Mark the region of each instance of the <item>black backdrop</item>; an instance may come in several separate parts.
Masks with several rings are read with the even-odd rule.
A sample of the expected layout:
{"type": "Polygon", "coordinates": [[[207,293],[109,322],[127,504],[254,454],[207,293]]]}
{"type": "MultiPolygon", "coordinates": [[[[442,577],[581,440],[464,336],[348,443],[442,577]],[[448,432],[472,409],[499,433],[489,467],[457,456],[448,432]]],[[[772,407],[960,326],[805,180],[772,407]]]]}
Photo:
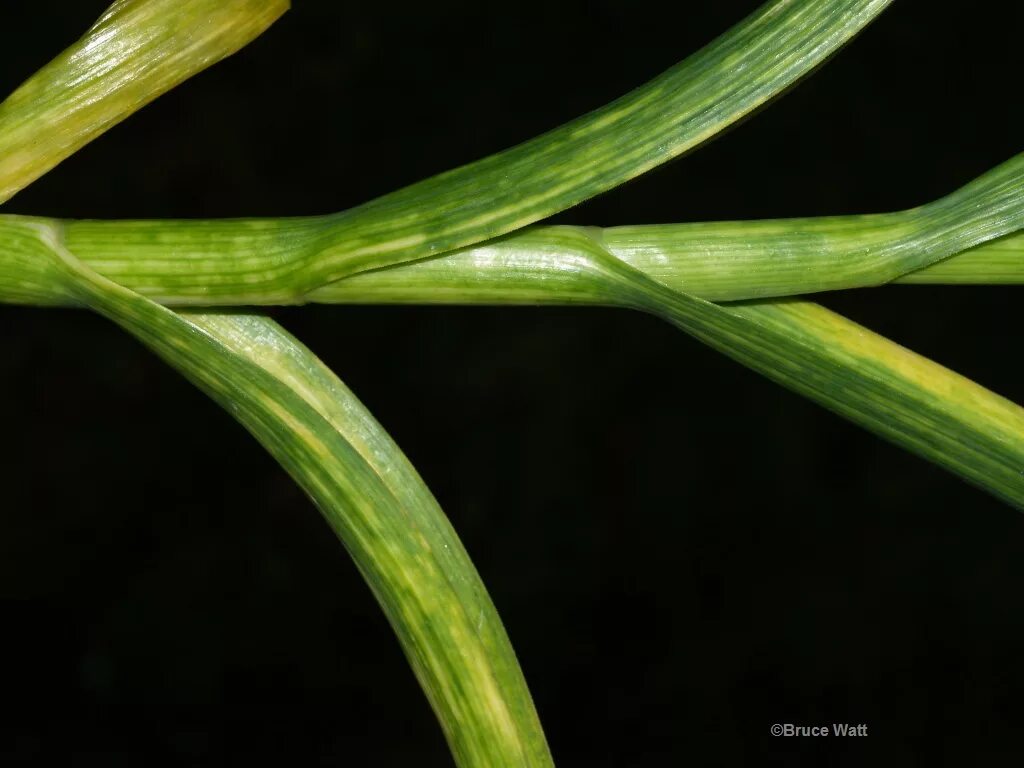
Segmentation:
{"type": "MultiPolygon", "coordinates": [[[[599,309],[308,307],[273,312],[346,380],[396,438],[443,504],[484,576],[517,649],[560,766],[960,764],[1019,752],[1024,518],[977,490],[733,364],[655,319],[599,309]],[[867,740],[772,739],[771,724],[867,723],[867,740]]],[[[118,329],[80,311],[3,307],[0,385],[6,456],[0,466],[0,695],[15,711],[0,720],[0,755],[12,764],[232,766],[267,757],[288,765],[450,765],[442,736],[389,630],[340,545],[304,497],[240,427],[118,329]]],[[[259,42],[149,106],[15,198],[3,211],[74,217],[196,217],[303,214],[338,210],[529,137],[611,99],[684,57],[757,6],[754,0],[683,3],[546,2],[397,4],[296,0],[294,9],[259,42]]],[[[600,224],[854,213],[906,208],[945,194],[1023,149],[1018,76],[1020,12],[1003,4],[898,3],[846,50],[783,99],[694,154],[559,217],[562,222],[600,224]]],[[[822,302],[1016,400],[1023,401],[1015,288],[894,288],[821,296],[822,302]]],[[[106,2],[5,2],[1,84],[7,92],[86,28],[106,2]]]]}

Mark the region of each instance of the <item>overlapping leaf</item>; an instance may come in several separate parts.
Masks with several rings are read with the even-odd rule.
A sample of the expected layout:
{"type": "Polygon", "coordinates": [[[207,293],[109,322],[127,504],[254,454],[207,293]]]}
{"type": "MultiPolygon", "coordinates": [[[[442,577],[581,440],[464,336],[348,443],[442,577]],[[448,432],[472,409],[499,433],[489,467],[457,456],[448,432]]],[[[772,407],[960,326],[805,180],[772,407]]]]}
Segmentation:
{"type": "MultiPolygon", "coordinates": [[[[140,294],[198,304],[377,298],[607,302],[656,313],[745,364],[961,475],[1014,504],[1024,505],[1024,417],[1019,407],[825,310],[798,300],[717,306],[689,293],[727,298],[809,291],[928,273],[955,280],[1004,263],[1018,241],[1007,237],[938,266],[932,263],[1011,232],[1020,227],[1020,160],[1010,162],[959,193],[923,209],[871,218],[598,231],[544,227],[493,240],[612,187],[680,154],[760,105],[825,59],[885,7],[888,0],[774,0],[695,56],[619,101],[523,145],[333,216],[280,221],[180,222],[65,222],[0,216],[0,298],[31,303],[80,304],[102,313],[138,337],[236,416],[308,492],[352,554],[390,620],[462,766],[546,765],[551,762],[528,692],[496,612],[457,538],[414,470],[355,398],[312,354],[265,317],[227,312],[172,312],[140,294]],[[687,259],[715,242],[724,254],[749,245],[752,259],[702,274],[687,259]]],[[[59,58],[0,108],[0,199],[6,198],[93,136],[176,82],[238,47],[272,21],[284,6],[275,0],[190,1],[176,9],[162,1],[121,0],[73,53],[59,58]],[[104,74],[102,40],[118,40],[121,57],[104,74]],[[66,131],[61,134],[61,98],[70,99],[66,131]],[[88,74],[76,91],[75,66],[88,74]],[[178,35],[200,47],[172,45],[178,35]]]]}

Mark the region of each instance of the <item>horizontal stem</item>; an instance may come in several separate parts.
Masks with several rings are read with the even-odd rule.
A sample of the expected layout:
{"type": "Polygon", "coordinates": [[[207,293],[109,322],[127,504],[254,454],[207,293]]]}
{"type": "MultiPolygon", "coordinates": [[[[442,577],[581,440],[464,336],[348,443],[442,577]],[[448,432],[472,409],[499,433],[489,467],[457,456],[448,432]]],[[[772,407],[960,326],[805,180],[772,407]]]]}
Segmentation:
{"type": "MultiPolygon", "coordinates": [[[[539,295],[545,274],[560,288],[555,292],[564,299],[632,308],[658,315],[736,360],[886,438],[950,470],[1017,507],[1024,509],[1024,409],[959,375],[810,302],[788,299],[715,304],[676,290],[648,276],[611,253],[588,230],[572,227],[552,227],[525,233],[522,238],[542,236],[537,246],[523,252],[534,254],[528,271],[519,272],[521,282],[539,295]],[[572,285],[572,296],[563,290],[572,285]]],[[[31,262],[52,262],[55,248],[73,258],[60,241],[60,231],[39,222],[23,222],[19,248],[31,262]]],[[[49,276],[68,295],[82,297],[82,292],[59,273],[49,276]]],[[[384,270],[398,273],[412,267],[384,270]]]]}
{"type": "MultiPolygon", "coordinates": [[[[610,228],[537,227],[469,249],[352,276],[296,297],[284,287],[254,286],[245,273],[232,270],[232,257],[206,259],[208,270],[184,271],[190,260],[161,257],[146,248],[139,249],[137,258],[112,259],[79,244],[80,260],[108,278],[167,306],[264,305],[307,303],[346,304],[556,305],[608,303],[601,287],[580,279],[575,238],[565,238],[565,231],[586,232],[604,243],[609,252],[663,285],[710,300],[725,301],[807,293],[819,290],[864,287],[882,282],[865,275],[836,276],[834,268],[843,255],[842,243],[834,242],[831,250],[784,255],[753,238],[744,241],[744,230],[754,230],[758,222],[731,224],[731,248],[706,249],[686,240],[689,227],[713,234],[713,225],[680,225],[676,227],[631,227],[627,238],[610,228]],[[665,239],[670,228],[681,236],[676,244],[665,239]],[[787,264],[788,269],[775,271],[779,264],[787,264]],[[223,264],[223,273],[212,269],[223,264]]],[[[34,222],[53,225],[52,219],[0,216],[0,303],[55,306],[74,304],[74,299],[49,277],[49,267],[34,254],[34,238],[24,236],[34,222]]],[[[893,279],[892,284],[1024,284],[1024,233],[1000,237],[893,279]]],[[[271,241],[264,251],[269,260],[278,255],[271,241]]]]}
{"type": "Polygon", "coordinates": [[[242,305],[318,303],[458,303],[527,304],[604,303],[605,298],[579,279],[579,238],[565,236],[566,231],[582,232],[620,260],[670,288],[713,301],[743,300],[876,285],[892,281],[915,283],[1024,283],[1024,219],[1024,155],[1017,156],[952,194],[924,206],[895,213],[816,218],[597,228],[534,227],[453,252],[330,281],[321,260],[347,235],[332,217],[190,221],[55,221],[0,215],[0,303],[61,304],[70,300],[46,277],[44,263],[25,253],[18,234],[27,223],[42,222],[61,229],[65,246],[92,270],[165,305],[242,305]]]}
{"type": "MultiPolygon", "coordinates": [[[[577,277],[580,256],[559,232],[571,228],[548,227],[531,230],[520,235],[440,257],[361,274],[326,285],[305,297],[308,302],[336,304],[606,304],[605,295],[577,277]]],[[[629,242],[619,239],[612,230],[589,230],[615,256],[664,286],[709,300],[730,301],[802,294],[818,291],[874,286],[885,282],[867,274],[844,271],[841,262],[844,255],[841,242],[827,250],[785,254],[760,245],[756,237],[744,242],[743,231],[754,227],[738,223],[728,249],[720,247],[713,251],[694,245],[691,250],[678,244],[666,246],[663,236],[644,241],[648,227],[630,228],[629,242]]],[[[1024,284],[1024,233],[995,239],[889,281],[901,284],[1024,284]]],[[[678,233],[684,236],[687,225],[679,226],[678,233]]]]}

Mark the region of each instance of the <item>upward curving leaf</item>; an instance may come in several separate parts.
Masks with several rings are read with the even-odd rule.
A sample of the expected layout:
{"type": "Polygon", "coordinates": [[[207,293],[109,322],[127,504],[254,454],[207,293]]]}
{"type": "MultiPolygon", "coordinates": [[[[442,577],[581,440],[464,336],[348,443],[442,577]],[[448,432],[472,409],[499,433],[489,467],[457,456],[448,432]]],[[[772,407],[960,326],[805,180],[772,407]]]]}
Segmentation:
{"type": "Polygon", "coordinates": [[[655,79],[603,107],[518,146],[423,181],[321,221],[330,243],[316,254],[317,276],[310,281],[313,286],[359,272],[448,251],[524,227],[615,187],[691,149],[776,96],[828,58],[886,8],[891,0],[770,0],[759,9],[699,51],[655,79]]]}
{"type": "MultiPolygon", "coordinates": [[[[486,240],[531,224],[617,186],[693,148],[746,115],[814,69],[874,19],[892,0],[772,0],[701,50],[653,80],[608,105],[520,145],[383,196],[358,207],[332,215],[279,220],[108,222],[98,234],[89,224],[69,224],[66,243],[78,255],[99,261],[123,259],[128,252],[150,261],[187,262],[192,272],[216,272],[235,284],[242,279],[249,291],[241,301],[291,303],[322,285],[359,272],[434,255],[486,240]]],[[[216,304],[227,294],[210,281],[206,302],[216,304]]]]}

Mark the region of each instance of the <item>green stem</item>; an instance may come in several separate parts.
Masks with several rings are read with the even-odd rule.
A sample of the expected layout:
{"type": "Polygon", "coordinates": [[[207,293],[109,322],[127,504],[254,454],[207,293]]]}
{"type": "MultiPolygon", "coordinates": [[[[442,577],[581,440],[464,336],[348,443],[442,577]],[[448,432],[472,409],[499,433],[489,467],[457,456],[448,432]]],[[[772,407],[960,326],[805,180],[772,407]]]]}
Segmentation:
{"type": "MultiPolygon", "coordinates": [[[[325,274],[321,261],[346,233],[332,219],[314,218],[202,221],[90,221],[48,222],[61,228],[67,247],[99,274],[167,305],[324,303],[593,303],[576,278],[573,240],[560,237],[563,227],[535,227],[450,253],[314,285],[325,274]]],[[[1024,155],[1017,156],[948,196],[924,206],[896,213],[787,220],[656,225],[584,230],[614,256],[670,288],[714,301],[740,300],[900,282],[1024,282],[1024,235],[1014,233],[1024,225],[1024,155]]],[[[26,219],[0,216],[0,302],[60,304],[68,298],[51,290],[43,264],[19,252],[17,232],[26,219]]]]}

